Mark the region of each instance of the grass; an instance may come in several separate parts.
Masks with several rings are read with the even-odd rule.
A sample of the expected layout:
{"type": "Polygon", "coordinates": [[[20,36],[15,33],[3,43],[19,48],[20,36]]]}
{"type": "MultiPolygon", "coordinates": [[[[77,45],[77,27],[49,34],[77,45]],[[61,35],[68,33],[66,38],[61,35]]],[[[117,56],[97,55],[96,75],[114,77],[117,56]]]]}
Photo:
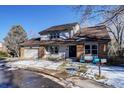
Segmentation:
{"type": "Polygon", "coordinates": [[[0,60],[5,60],[6,58],[7,56],[8,58],[8,54],[4,52],[0,51],[0,60]]]}
{"type": "Polygon", "coordinates": [[[69,74],[65,71],[67,70],[63,70],[59,72],[54,75],[57,76],[57,77],[65,79],[69,77],[69,74]]]}
{"type": "Polygon", "coordinates": [[[7,58],[1,57],[0,56],[0,60],[5,60],[7,58]]]}
{"type": "MultiPolygon", "coordinates": [[[[86,73],[88,69],[85,64],[71,64],[71,63],[67,61],[66,63],[66,61],[61,65],[58,67],[60,68],[58,69],[63,70],[67,73],[67,72],[66,68],[70,67],[72,67],[76,68],[74,67],[78,68],[77,71],[78,72],[74,75],[72,76],[80,76],[80,73],[86,73]]],[[[69,73],[68,74],[69,76],[69,73]]]]}
{"type": "Polygon", "coordinates": [[[47,59],[50,61],[57,61],[57,58],[53,57],[48,57],[47,59]]]}
{"type": "Polygon", "coordinates": [[[65,68],[67,65],[67,63],[65,62],[58,67],[60,68],[65,68]]]}
{"type": "Polygon", "coordinates": [[[4,52],[0,51],[0,57],[8,57],[8,54],[4,52]]]}
{"type": "Polygon", "coordinates": [[[80,65],[79,68],[78,72],[82,73],[86,73],[88,69],[85,65],[80,65]]]}
{"type": "Polygon", "coordinates": [[[50,56],[49,57],[48,55],[47,60],[51,61],[60,62],[58,61],[63,61],[65,59],[56,57],[50,56]]]}
{"type": "Polygon", "coordinates": [[[105,76],[101,75],[100,77],[98,74],[95,74],[95,76],[96,80],[105,79],[105,76]]]}
{"type": "MultiPolygon", "coordinates": [[[[79,77],[81,73],[86,73],[88,69],[86,65],[87,64],[81,64],[77,65],[79,64],[73,65],[72,64],[68,62],[64,62],[61,66],[60,64],[60,67],[59,67],[62,72],[57,74],[55,74],[59,77],[66,78],[70,76],[68,72],[67,74],[66,67],[71,66],[73,66],[78,67],[77,74],[76,74],[70,77],[78,76],[79,77]]],[[[94,74],[96,75],[94,76],[96,80],[105,79],[105,76],[101,75],[100,78],[98,74],[94,74]]],[[[87,78],[83,77],[81,78],[85,78],[85,79],[87,78]]]]}
{"type": "MultiPolygon", "coordinates": [[[[64,62],[63,64],[59,66],[59,71],[55,73],[55,76],[61,78],[65,79],[69,77],[76,77],[74,76],[79,77],[84,79],[88,79],[87,78],[83,77],[80,77],[81,72],[82,73],[86,73],[88,69],[86,65],[87,64],[77,64],[73,65],[69,62],[64,62]],[[69,76],[71,75],[67,72],[66,67],[68,67],[69,66],[74,66],[78,68],[77,73],[75,75],[69,76]]],[[[101,75],[100,78],[98,74],[95,74],[95,78],[96,80],[105,79],[105,76],[101,75]]],[[[53,72],[49,72],[51,73],[55,72],[54,70],[53,72]]]]}

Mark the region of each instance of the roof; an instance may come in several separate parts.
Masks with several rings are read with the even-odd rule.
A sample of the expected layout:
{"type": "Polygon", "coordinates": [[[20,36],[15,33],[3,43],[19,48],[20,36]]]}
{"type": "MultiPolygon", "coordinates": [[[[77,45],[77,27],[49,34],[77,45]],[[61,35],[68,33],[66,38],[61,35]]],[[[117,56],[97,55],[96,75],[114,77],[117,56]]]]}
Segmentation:
{"type": "Polygon", "coordinates": [[[38,33],[41,34],[46,34],[50,32],[57,31],[69,31],[74,28],[72,27],[79,23],[75,22],[73,23],[63,24],[61,25],[53,26],[44,30],[38,33]]]}
{"type": "Polygon", "coordinates": [[[83,28],[78,32],[75,34],[73,38],[69,38],[65,40],[40,40],[40,38],[33,38],[29,40],[28,40],[21,44],[21,46],[38,46],[42,45],[57,44],[77,44],[82,43],[82,40],[78,40],[78,39],[83,37],[86,38],[87,38],[86,41],[91,40],[91,41],[95,40],[100,41],[102,40],[102,42],[107,41],[107,42],[110,41],[110,37],[105,26],[101,25],[103,26],[99,26],[91,27],[83,28]],[[80,38],[75,38],[78,37],[80,38]]]}
{"type": "Polygon", "coordinates": [[[92,38],[101,39],[106,39],[110,40],[110,37],[106,28],[106,26],[102,25],[101,26],[97,26],[91,27],[83,28],[73,36],[80,37],[92,38]]]}
{"type": "Polygon", "coordinates": [[[25,42],[20,44],[20,46],[39,46],[40,44],[40,38],[33,38],[31,39],[30,39],[26,41],[25,42]]]}
{"type": "Polygon", "coordinates": [[[39,39],[35,38],[28,40],[23,43],[20,44],[20,46],[39,46],[43,45],[56,44],[68,44],[72,43],[70,44],[74,43],[75,45],[75,42],[76,44],[75,39],[69,39],[71,38],[64,40],[44,40],[40,41],[39,39]]]}

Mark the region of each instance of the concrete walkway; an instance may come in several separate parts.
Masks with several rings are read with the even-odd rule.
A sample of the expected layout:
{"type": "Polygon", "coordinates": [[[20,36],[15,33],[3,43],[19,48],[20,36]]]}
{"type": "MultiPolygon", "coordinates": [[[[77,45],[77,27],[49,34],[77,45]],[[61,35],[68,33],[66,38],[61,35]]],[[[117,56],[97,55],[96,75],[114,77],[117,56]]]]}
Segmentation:
{"type": "Polygon", "coordinates": [[[97,82],[92,80],[80,80],[75,84],[82,88],[111,88],[111,87],[97,82]]]}
{"type": "Polygon", "coordinates": [[[96,81],[90,80],[87,79],[83,80],[77,77],[74,77],[67,79],[68,81],[73,82],[74,86],[76,86],[82,88],[112,88],[112,86],[110,86],[100,83],[96,81]]]}

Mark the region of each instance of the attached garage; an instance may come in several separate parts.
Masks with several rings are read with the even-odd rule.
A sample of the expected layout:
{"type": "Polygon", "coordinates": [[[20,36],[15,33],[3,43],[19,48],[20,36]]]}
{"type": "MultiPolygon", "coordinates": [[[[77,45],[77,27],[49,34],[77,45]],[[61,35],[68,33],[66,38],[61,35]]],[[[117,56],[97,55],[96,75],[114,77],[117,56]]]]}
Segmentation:
{"type": "Polygon", "coordinates": [[[27,59],[31,59],[29,58],[34,59],[38,58],[38,50],[40,49],[36,48],[24,48],[23,52],[24,50],[23,54],[23,58],[27,59]]]}

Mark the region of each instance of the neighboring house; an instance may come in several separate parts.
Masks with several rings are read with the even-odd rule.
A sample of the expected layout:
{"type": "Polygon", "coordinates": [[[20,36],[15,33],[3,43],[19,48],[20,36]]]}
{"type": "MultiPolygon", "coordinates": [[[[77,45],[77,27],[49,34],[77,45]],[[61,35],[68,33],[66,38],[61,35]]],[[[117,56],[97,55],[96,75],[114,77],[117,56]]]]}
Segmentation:
{"type": "Polygon", "coordinates": [[[5,45],[3,44],[5,43],[0,42],[0,51],[5,52],[7,52],[7,49],[5,45]]]}
{"type": "Polygon", "coordinates": [[[55,26],[53,26],[47,29],[40,32],[39,31],[40,37],[38,38],[34,38],[27,41],[21,44],[21,58],[27,58],[25,59],[34,58],[46,58],[50,56],[52,56],[60,58],[74,58],[79,59],[81,55],[96,55],[94,56],[102,55],[106,56],[107,54],[107,47],[108,43],[110,40],[110,38],[105,26],[99,26],[83,28],[83,30],[78,23],[68,23],[70,24],[66,24],[55,26]]]}

